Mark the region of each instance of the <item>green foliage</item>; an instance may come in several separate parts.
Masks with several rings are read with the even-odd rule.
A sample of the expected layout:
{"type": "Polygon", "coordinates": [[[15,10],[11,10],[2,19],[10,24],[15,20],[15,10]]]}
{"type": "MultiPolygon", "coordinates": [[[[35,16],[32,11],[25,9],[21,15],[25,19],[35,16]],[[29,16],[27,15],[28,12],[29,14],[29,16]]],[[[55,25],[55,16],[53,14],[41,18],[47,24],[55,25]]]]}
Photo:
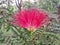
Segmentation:
{"type": "MultiPolygon", "coordinates": [[[[32,38],[30,32],[25,29],[17,27],[14,26],[9,23],[9,18],[11,21],[11,15],[13,15],[14,11],[14,7],[8,7],[10,8],[6,8],[5,13],[6,13],[4,17],[0,18],[0,45],[60,45],[60,34],[52,33],[54,32],[48,32],[44,30],[46,29],[42,28],[38,30],[32,34],[32,38]]],[[[38,7],[41,8],[42,8],[50,12],[51,11],[52,12],[56,10],[56,6],[55,8],[54,5],[57,5],[59,1],[57,0],[53,0],[57,2],[55,3],[54,4],[52,0],[46,0],[45,3],[46,4],[43,4],[44,2],[39,3],[38,7]]],[[[34,4],[28,2],[22,6],[25,8],[29,8],[33,6],[34,4]]]]}
{"type": "Polygon", "coordinates": [[[23,3],[22,7],[25,8],[29,8],[33,6],[34,5],[30,2],[27,2],[23,3]]]}
{"type": "MultiPolygon", "coordinates": [[[[19,28],[19,27],[14,27],[14,26],[10,25],[10,27],[8,26],[9,29],[8,29],[9,31],[6,31],[6,29],[4,29],[4,31],[3,30],[1,30],[2,32],[1,32],[2,34],[1,34],[2,36],[0,38],[1,39],[1,43],[3,41],[3,43],[7,43],[12,45],[34,45],[35,44],[35,45],[59,45],[60,43],[59,43],[60,42],[60,35],[59,34],[51,33],[50,32],[45,32],[43,29],[41,30],[39,29],[39,30],[37,30],[36,32],[33,33],[33,37],[32,38],[30,38],[30,34],[29,31],[26,30],[27,29],[19,28]],[[3,33],[2,32],[3,32],[3,33]]],[[[2,29],[3,29],[3,26],[2,29]]]]}
{"type": "Polygon", "coordinates": [[[47,11],[51,12],[52,13],[57,11],[57,7],[60,3],[60,0],[41,0],[43,1],[39,0],[38,2],[35,3],[37,4],[29,2],[25,2],[22,6],[24,8],[26,8],[35,7],[33,6],[44,9],[47,11]]]}
{"type": "Polygon", "coordinates": [[[60,3],[59,0],[47,0],[39,2],[39,7],[46,10],[50,12],[54,12],[58,9],[56,8],[59,3],[60,3]]]}
{"type": "Polygon", "coordinates": [[[6,13],[9,15],[12,15],[14,9],[12,8],[14,7],[11,7],[6,9],[6,13]]]}

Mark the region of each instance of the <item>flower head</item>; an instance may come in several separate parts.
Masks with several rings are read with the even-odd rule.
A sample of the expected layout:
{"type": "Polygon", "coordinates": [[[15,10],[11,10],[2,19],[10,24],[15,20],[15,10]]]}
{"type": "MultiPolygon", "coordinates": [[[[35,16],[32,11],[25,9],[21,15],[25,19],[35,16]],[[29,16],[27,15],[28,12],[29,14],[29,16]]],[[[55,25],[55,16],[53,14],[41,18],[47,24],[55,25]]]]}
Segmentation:
{"type": "Polygon", "coordinates": [[[12,22],[14,23],[12,24],[20,27],[25,28],[30,31],[34,32],[35,31],[42,26],[43,26],[48,23],[49,17],[48,19],[47,13],[42,10],[34,9],[25,9],[20,11],[15,15],[12,17],[14,18],[12,22]]]}

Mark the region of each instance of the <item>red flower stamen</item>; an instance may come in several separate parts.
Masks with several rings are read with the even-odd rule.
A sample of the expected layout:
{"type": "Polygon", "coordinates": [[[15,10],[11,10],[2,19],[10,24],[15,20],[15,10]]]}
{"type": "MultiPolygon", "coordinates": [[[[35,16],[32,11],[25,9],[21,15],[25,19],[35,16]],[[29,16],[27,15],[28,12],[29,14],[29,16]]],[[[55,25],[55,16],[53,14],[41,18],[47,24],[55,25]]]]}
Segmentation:
{"type": "Polygon", "coordinates": [[[33,32],[35,31],[42,26],[46,25],[47,23],[48,25],[49,17],[47,16],[48,14],[47,13],[41,10],[35,9],[25,9],[19,12],[17,13],[19,14],[14,15],[13,18],[14,18],[12,22],[14,23],[12,24],[20,27],[25,28],[30,31],[34,31],[33,32]]]}

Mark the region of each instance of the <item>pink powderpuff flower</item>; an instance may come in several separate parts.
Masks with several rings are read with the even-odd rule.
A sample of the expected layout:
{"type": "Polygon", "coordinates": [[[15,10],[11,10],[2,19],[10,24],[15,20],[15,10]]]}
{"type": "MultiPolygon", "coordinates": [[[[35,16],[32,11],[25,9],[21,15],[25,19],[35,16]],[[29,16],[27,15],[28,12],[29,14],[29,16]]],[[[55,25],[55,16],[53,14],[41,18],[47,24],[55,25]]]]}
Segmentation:
{"type": "Polygon", "coordinates": [[[25,28],[29,31],[35,32],[36,30],[47,24],[48,24],[49,18],[47,15],[49,15],[47,13],[42,10],[36,9],[32,8],[34,9],[30,8],[32,9],[24,9],[20,11],[15,15],[13,17],[12,24],[16,26],[18,26],[24,28],[25,28]]]}

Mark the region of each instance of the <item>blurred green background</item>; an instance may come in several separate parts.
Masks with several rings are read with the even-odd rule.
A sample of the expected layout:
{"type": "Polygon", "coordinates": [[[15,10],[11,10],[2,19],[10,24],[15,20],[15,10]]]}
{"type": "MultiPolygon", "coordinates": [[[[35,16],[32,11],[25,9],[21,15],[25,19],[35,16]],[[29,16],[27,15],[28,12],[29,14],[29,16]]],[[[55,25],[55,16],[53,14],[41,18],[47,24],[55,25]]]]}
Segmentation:
{"type": "Polygon", "coordinates": [[[60,16],[59,18],[60,14],[60,0],[34,0],[33,2],[30,0],[25,1],[23,0],[13,0],[15,1],[11,0],[0,0],[0,45],[60,45],[60,16]],[[30,32],[25,29],[13,26],[14,25],[11,25],[9,20],[13,19],[12,18],[12,14],[13,15],[17,12],[19,12],[17,11],[25,8],[37,8],[45,10],[47,12],[48,12],[49,15],[47,16],[50,16],[51,20],[51,24],[47,27],[46,28],[42,28],[38,30],[35,32],[34,32],[33,36],[36,37],[31,40],[30,36],[30,32]]]}

